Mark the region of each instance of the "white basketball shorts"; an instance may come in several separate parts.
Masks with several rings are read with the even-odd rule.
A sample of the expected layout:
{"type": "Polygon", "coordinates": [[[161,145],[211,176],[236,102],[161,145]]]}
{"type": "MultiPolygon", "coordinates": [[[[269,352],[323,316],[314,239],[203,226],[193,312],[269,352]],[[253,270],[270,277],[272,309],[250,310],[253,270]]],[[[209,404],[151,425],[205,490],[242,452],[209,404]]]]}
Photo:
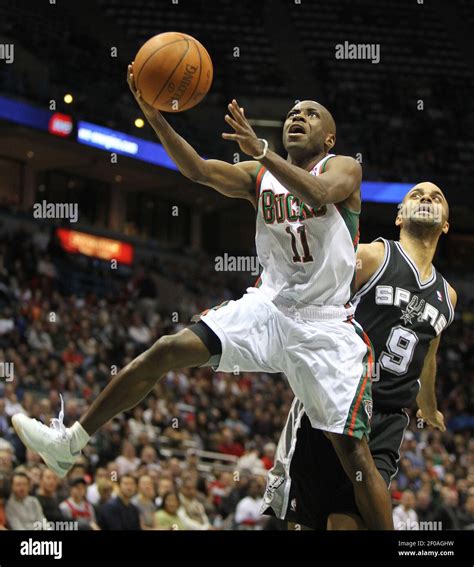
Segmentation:
{"type": "Polygon", "coordinates": [[[322,430],[361,438],[370,432],[370,420],[372,407],[370,370],[373,363],[373,354],[370,342],[360,327],[351,316],[341,315],[341,308],[332,308],[338,314],[331,314],[331,308],[319,308],[322,316],[306,319],[296,310],[278,307],[257,288],[248,288],[246,293],[240,300],[227,302],[202,314],[200,319],[215,332],[222,344],[222,353],[217,371],[233,373],[248,372],[285,373],[294,394],[302,403],[313,427],[322,430]]]}

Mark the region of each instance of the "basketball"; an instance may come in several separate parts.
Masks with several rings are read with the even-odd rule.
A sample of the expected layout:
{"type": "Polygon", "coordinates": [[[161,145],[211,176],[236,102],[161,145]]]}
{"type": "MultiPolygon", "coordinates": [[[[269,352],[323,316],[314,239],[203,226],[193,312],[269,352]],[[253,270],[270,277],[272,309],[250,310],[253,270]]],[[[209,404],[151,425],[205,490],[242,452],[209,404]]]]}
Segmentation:
{"type": "Polygon", "coordinates": [[[166,32],[150,38],[139,50],[133,63],[133,73],[136,87],[140,92],[144,101],[160,111],[175,112],[182,112],[195,106],[205,97],[211,86],[213,75],[213,67],[211,59],[205,47],[196,39],[184,33],[172,32],[166,32]]]}

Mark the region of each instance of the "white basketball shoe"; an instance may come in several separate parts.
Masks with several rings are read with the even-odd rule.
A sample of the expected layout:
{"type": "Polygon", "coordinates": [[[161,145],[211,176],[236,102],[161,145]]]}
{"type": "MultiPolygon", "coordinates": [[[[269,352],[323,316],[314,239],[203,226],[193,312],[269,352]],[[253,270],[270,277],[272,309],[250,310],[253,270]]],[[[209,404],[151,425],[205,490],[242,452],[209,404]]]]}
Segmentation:
{"type": "Polygon", "coordinates": [[[61,478],[65,477],[79,455],[81,451],[73,453],[71,449],[71,433],[65,426],[63,422],[64,414],[64,403],[61,395],[61,410],[58,418],[53,418],[49,427],[37,420],[20,413],[13,415],[12,420],[13,427],[26,447],[40,455],[49,468],[55,472],[61,478]]]}

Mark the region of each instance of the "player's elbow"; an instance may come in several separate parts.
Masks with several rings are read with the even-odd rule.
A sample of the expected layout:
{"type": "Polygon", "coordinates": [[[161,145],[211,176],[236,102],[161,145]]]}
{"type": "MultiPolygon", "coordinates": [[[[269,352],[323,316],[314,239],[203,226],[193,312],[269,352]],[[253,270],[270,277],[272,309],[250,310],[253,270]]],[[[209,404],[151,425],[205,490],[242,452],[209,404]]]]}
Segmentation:
{"type": "Polygon", "coordinates": [[[200,171],[194,171],[186,173],[182,172],[189,180],[195,183],[204,184],[208,184],[208,178],[200,171]]]}
{"type": "Polygon", "coordinates": [[[312,208],[316,210],[325,205],[328,204],[325,199],[325,197],[324,192],[323,192],[319,190],[314,190],[316,191],[311,192],[310,196],[308,200],[309,201],[305,201],[307,205],[311,206],[312,208]]]}
{"type": "Polygon", "coordinates": [[[206,166],[206,161],[201,158],[199,158],[193,166],[185,171],[181,171],[188,179],[196,183],[206,184],[209,180],[208,169],[206,166]]]}

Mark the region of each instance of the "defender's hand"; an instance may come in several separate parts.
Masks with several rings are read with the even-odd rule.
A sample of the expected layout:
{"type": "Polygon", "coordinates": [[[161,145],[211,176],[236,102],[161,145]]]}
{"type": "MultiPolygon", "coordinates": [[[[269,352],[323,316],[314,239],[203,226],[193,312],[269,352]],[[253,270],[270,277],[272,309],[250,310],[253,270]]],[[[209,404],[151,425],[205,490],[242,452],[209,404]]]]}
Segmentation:
{"type": "Polygon", "coordinates": [[[244,109],[240,107],[235,99],[227,106],[232,116],[226,115],[225,118],[226,122],[234,129],[235,133],[222,133],[222,137],[227,140],[235,141],[239,144],[241,151],[252,157],[259,155],[263,152],[263,143],[258,138],[244,115],[244,109]]]}
{"type": "Polygon", "coordinates": [[[149,122],[151,122],[155,120],[159,113],[159,111],[154,108],[143,100],[140,91],[137,90],[134,80],[132,64],[129,64],[127,71],[127,82],[131,91],[135,98],[143,113],[149,122]]]}
{"type": "Polygon", "coordinates": [[[429,425],[438,429],[443,432],[447,430],[444,422],[444,417],[442,413],[437,410],[433,413],[434,412],[428,413],[429,412],[424,413],[420,408],[417,412],[417,417],[422,419],[424,421],[429,425]]]}

